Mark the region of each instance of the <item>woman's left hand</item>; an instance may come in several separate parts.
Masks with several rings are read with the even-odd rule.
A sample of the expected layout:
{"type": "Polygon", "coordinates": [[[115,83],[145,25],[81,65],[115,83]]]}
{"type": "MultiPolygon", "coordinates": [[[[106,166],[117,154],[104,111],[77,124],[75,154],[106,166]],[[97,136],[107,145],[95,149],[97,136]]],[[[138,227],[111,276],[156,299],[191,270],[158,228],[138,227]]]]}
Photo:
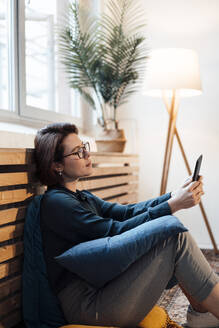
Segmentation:
{"type": "MultiPolygon", "coordinates": [[[[191,176],[187,177],[180,187],[179,189],[184,188],[189,185],[192,181],[192,174],[191,176]]],[[[203,176],[199,176],[197,181],[200,181],[201,183],[199,187],[198,193],[199,191],[202,195],[204,194],[203,187],[203,176]]],[[[171,197],[172,197],[177,193],[178,189],[175,191],[171,192],[171,197]]]]}
{"type": "Polygon", "coordinates": [[[192,176],[188,177],[180,188],[173,192],[171,192],[171,197],[168,201],[170,207],[172,212],[173,213],[181,209],[189,208],[194,206],[200,203],[201,199],[201,197],[204,193],[203,188],[203,181],[202,183],[203,177],[201,176],[200,175],[198,181],[192,181],[192,176]]]}

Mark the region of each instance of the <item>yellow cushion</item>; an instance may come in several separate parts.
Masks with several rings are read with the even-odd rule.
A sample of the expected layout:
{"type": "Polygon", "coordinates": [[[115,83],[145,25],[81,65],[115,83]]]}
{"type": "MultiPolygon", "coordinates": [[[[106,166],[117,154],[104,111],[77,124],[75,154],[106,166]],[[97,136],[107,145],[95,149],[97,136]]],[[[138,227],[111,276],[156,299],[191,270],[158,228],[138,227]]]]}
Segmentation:
{"type": "MultiPolygon", "coordinates": [[[[147,315],[138,325],[138,327],[143,328],[182,328],[182,327],[178,325],[178,324],[171,320],[167,312],[162,308],[156,305],[152,309],[147,315]]],[[[108,328],[110,327],[100,326],[99,326],[79,325],[66,325],[59,328],[108,328]]]]}
{"type": "MultiPolygon", "coordinates": [[[[100,326],[96,326],[84,325],[79,325],[75,324],[77,325],[67,325],[59,327],[60,328],[98,328],[96,327],[101,328],[109,328],[111,327],[100,326]]],[[[117,327],[113,327],[115,328],[117,327]]],[[[114,328],[112,327],[111,328],[114,328]]]]}
{"type": "Polygon", "coordinates": [[[162,308],[158,306],[154,306],[150,312],[147,315],[138,325],[138,327],[145,328],[183,328],[170,319],[167,312],[162,308]]]}

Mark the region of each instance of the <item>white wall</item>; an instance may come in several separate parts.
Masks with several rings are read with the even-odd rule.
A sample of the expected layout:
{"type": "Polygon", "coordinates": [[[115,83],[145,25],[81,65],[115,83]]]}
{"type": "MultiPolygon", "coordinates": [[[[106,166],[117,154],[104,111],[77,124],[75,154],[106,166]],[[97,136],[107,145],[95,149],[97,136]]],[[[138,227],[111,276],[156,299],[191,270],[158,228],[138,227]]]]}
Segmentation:
{"type": "MultiPolygon", "coordinates": [[[[192,169],[198,156],[203,153],[203,159],[201,173],[204,177],[204,190],[203,203],[218,246],[219,244],[219,217],[218,213],[219,155],[219,99],[218,95],[219,83],[219,0],[213,0],[141,0],[146,11],[148,47],[149,49],[173,47],[191,48],[198,52],[203,90],[203,95],[181,100],[177,122],[177,127],[190,165],[192,169]]],[[[125,120],[133,120],[135,127],[137,123],[137,141],[135,146],[131,138],[128,142],[126,151],[140,153],[140,200],[144,200],[159,194],[168,122],[168,115],[162,100],[143,96],[139,94],[132,98],[129,104],[119,110],[119,116],[122,126],[126,126],[127,135],[130,135],[130,127],[125,120]]],[[[200,247],[212,248],[199,206],[191,209],[178,212],[177,215],[190,230],[200,247]]],[[[170,191],[178,187],[187,175],[187,172],[178,145],[174,143],[167,190],[170,191]]]]}
{"type": "MultiPolygon", "coordinates": [[[[39,127],[38,128],[28,127],[24,125],[15,124],[11,123],[0,122],[0,148],[34,148],[34,139],[36,134],[39,127]]],[[[91,149],[91,151],[97,151],[97,149],[94,137],[93,137],[89,135],[85,132],[81,132],[81,128],[79,128],[79,135],[82,141],[89,141],[91,149]]],[[[42,125],[45,126],[46,124],[42,125]]]]}

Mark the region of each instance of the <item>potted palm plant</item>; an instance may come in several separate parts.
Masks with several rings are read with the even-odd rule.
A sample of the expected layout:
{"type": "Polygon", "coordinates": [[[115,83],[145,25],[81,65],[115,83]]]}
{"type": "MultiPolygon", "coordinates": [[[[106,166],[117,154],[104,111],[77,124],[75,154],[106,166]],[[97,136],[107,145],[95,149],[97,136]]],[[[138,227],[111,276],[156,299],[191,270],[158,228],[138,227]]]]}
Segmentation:
{"type": "Polygon", "coordinates": [[[76,1],[70,2],[69,12],[66,18],[64,26],[58,32],[61,60],[68,74],[70,87],[77,89],[93,109],[97,110],[98,124],[103,128],[101,136],[96,140],[99,151],[123,151],[125,143],[124,131],[118,128],[117,112],[117,108],[128,101],[131,95],[139,90],[140,83],[142,82],[147,56],[147,50],[145,46],[145,38],[143,34],[143,30],[145,26],[145,16],[143,13],[138,0],[107,0],[107,14],[104,13],[98,17],[93,17],[76,1]],[[112,139],[117,139],[116,145],[116,149],[111,149],[112,139]]]}

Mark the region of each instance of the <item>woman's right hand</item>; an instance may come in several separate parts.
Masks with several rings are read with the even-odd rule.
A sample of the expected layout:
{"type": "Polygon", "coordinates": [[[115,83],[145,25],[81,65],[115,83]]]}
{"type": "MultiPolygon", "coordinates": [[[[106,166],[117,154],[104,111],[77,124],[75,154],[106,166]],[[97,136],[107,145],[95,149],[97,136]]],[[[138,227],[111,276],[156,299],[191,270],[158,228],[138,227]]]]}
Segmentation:
{"type": "Polygon", "coordinates": [[[168,201],[168,203],[171,209],[172,214],[177,211],[183,209],[189,208],[194,206],[201,202],[201,196],[204,194],[203,189],[203,181],[202,183],[203,178],[204,177],[200,176],[198,181],[192,181],[192,177],[189,177],[185,182],[182,187],[181,187],[174,192],[171,193],[171,197],[168,201]]]}

